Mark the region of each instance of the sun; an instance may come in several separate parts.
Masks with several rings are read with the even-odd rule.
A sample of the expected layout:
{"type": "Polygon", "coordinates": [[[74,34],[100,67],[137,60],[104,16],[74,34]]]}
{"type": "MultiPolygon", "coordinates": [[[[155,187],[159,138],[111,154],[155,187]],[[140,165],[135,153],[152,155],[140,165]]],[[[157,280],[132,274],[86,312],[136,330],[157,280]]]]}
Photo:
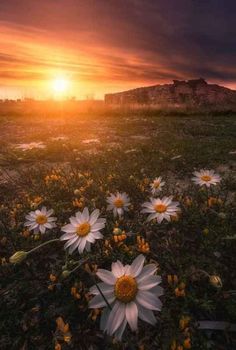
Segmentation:
{"type": "Polygon", "coordinates": [[[61,94],[66,93],[69,87],[69,82],[66,78],[62,77],[60,77],[55,79],[54,79],[52,83],[52,86],[55,93],[61,94]]]}

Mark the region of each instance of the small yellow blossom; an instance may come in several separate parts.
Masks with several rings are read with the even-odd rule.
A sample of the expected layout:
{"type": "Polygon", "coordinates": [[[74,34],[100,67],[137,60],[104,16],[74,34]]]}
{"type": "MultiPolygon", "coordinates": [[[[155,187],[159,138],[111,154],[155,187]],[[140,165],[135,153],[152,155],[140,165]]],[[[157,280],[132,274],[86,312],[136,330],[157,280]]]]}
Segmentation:
{"type": "Polygon", "coordinates": [[[176,275],[168,275],[167,278],[168,284],[172,285],[173,284],[174,285],[178,283],[178,276],[176,275]]]}
{"type": "Polygon", "coordinates": [[[61,345],[57,342],[56,342],[54,350],[61,350],[62,349],[61,345]]]}
{"type": "Polygon", "coordinates": [[[137,238],[137,250],[140,252],[144,253],[148,253],[150,252],[150,248],[149,243],[145,241],[145,239],[138,235],[137,238]]]}
{"type": "Polygon", "coordinates": [[[69,324],[67,323],[65,324],[62,318],[63,317],[58,317],[56,320],[57,328],[63,335],[64,342],[69,343],[71,340],[71,335],[69,327],[69,324]]]}
{"type": "Polygon", "coordinates": [[[180,320],[179,321],[179,326],[180,330],[183,330],[188,327],[190,321],[190,317],[188,316],[182,316],[180,320]]]}
{"type": "Polygon", "coordinates": [[[186,287],[185,283],[181,282],[178,286],[179,287],[175,288],[175,293],[176,297],[185,297],[186,293],[185,292],[185,285],[186,287]]]}
{"type": "Polygon", "coordinates": [[[72,201],[73,206],[75,207],[82,208],[84,206],[84,202],[83,198],[79,198],[81,199],[76,199],[72,201]]]}
{"type": "Polygon", "coordinates": [[[96,321],[97,317],[101,314],[101,310],[99,309],[93,309],[91,313],[90,314],[91,319],[94,321],[96,321]]]}
{"type": "Polygon", "coordinates": [[[185,349],[190,349],[191,347],[191,340],[189,337],[185,339],[183,343],[184,350],[185,349]]]}
{"type": "Polygon", "coordinates": [[[49,278],[51,282],[56,282],[57,278],[54,274],[50,274],[49,278]]]}
{"type": "Polygon", "coordinates": [[[215,205],[222,205],[223,203],[221,199],[220,198],[210,197],[209,196],[207,203],[209,207],[211,207],[215,205]]]}
{"type": "Polygon", "coordinates": [[[171,215],[171,221],[174,222],[178,222],[180,218],[180,212],[176,213],[175,215],[171,215]]]}
{"type": "Polygon", "coordinates": [[[55,174],[50,174],[52,175],[48,175],[45,177],[45,181],[46,185],[49,185],[50,183],[57,182],[63,178],[59,175],[55,174]]]}
{"type": "Polygon", "coordinates": [[[185,197],[184,202],[185,205],[189,207],[192,206],[193,203],[191,198],[189,197],[185,197]]]}
{"type": "Polygon", "coordinates": [[[27,228],[25,229],[21,232],[21,234],[24,238],[28,238],[31,234],[29,230],[27,228]]]}
{"type": "Polygon", "coordinates": [[[76,299],[81,299],[81,296],[77,289],[78,288],[74,286],[72,287],[71,288],[71,295],[76,299]]]}
{"type": "Polygon", "coordinates": [[[119,227],[115,227],[113,230],[113,239],[115,243],[118,243],[124,241],[127,237],[125,231],[122,231],[119,227]]]}

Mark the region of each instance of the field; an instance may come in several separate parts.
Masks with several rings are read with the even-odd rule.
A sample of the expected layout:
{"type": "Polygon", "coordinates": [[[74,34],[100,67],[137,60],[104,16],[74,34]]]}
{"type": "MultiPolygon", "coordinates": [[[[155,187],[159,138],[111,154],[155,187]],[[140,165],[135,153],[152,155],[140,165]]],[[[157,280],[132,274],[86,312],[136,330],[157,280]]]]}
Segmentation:
{"type": "Polygon", "coordinates": [[[232,114],[185,114],[163,113],[153,110],[110,110],[89,108],[86,112],[67,112],[65,106],[53,113],[42,110],[21,109],[16,111],[3,110],[0,114],[0,292],[0,349],[24,350],[37,349],[70,349],[95,350],[99,349],[180,350],[191,348],[195,350],[220,349],[236,349],[236,274],[235,269],[236,239],[235,203],[236,175],[236,117],[232,114]],[[132,332],[128,324],[121,342],[101,331],[99,327],[101,309],[90,309],[88,304],[92,297],[89,288],[101,280],[95,275],[97,268],[110,270],[112,262],[119,260],[128,265],[140,254],[145,255],[146,263],[156,263],[157,274],[161,276],[164,292],[160,299],[163,304],[162,310],[154,313],[158,320],[155,326],[139,320],[138,332],[132,332]],[[90,212],[97,207],[101,212],[101,217],[106,218],[106,225],[102,232],[104,237],[91,246],[91,251],[79,254],[77,250],[70,255],[63,247],[65,242],[57,240],[62,234],[61,229],[77,211],[81,211],[87,206],[90,212]],[[167,221],[147,221],[147,214],[141,213],[142,204],[151,198],[150,185],[160,175],[165,184],[156,197],[173,196],[173,200],[178,201],[180,210],[167,221]],[[30,231],[24,226],[26,214],[43,206],[54,209],[57,218],[56,227],[41,234],[30,231]],[[128,193],[131,204],[123,216],[114,218],[113,213],[107,210],[107,197],[116,191],[128,193]],[[221,183],[209,187],[196,185],[192,180],[193,172],[201,169],[212,169],[221,176],[221,183]],[[27,252],[53,239],[53,241],[20,258],[8,259],[18,251],[27,252]]]}

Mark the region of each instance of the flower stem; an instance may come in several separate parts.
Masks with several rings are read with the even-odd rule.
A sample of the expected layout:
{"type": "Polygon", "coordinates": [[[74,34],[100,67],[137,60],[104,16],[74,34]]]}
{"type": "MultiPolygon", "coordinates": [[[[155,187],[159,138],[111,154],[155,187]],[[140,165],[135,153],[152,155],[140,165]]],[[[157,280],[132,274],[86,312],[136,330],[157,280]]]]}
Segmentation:
{"type": "Polygon", "coordinates": [[[81,267],[81,265],[88,261],[88,258],[84,259],[81,259],[79,262],[79,263],[75,268],[68,272],[70,272],[70,274],[74,272],[80,267],[81,267]]]}
{"type": "Polygon", "coordinates": [[[42,247],[54,242],[60,241],[60,239],[53,239],[48,241],[47,241],[34,248],[27,252],[27,254],[29,254],[37,250],[42,247]]]}
{"type": "Polygon", "coordinates": [[[107,305],[110,310],[112,310],[111,306],[110,305],[105,296],[101,290],[101,289],[97,283],[94,277],[93,276],[94,282],[95,284],[100,293],[107,305]]]}

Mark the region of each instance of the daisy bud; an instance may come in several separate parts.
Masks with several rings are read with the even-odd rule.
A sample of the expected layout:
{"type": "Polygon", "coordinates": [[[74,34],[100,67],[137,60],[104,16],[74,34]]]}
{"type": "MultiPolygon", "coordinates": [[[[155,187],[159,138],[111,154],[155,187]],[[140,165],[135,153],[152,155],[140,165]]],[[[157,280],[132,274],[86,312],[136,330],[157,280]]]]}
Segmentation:
{"type": "Polygon", "coordinates": [[[17,251],[16,253],[12,255],[9,259],[10,263],[15,264],[21,263],[26,257],[27,257],[28,253],[24,251],[17,251]]]}
{"type": "Polygon", "coordinates": [[[80,190],[79,189],[75,189],[74,192],[75,195],[80,195],[80,190]]]}
{"type": "Polygon", "coordinates": [[[118,235],[122,234],[122,230],[119,228],[114,228],[113,230],[113,234],[118,235]]]}
{"type": "Polygon", "coordinates": [[[209,233],[209,229],[207,228],[206,227],[203,231],[204,236],[205,235],[208,235],[209,233]]]}
{"type": "Polygon", "coordinates": [[[220,212],[218,215],[221,219],[225,219],[226,218],[226,214],[224,212],[220,212]]]}
{"type": "Polygon", "coordinates": [[[212,286],[216,288],[221,288],[222,286],[222,282],[220,277],[216,275],[212,275],[209,277],[209,281],[212,286]]]}
{"type": "Polygon", "coordinates": [[[64,270],[61,275],[62,278],[66,278],[72,273],[68,270],[64,270]]]}

